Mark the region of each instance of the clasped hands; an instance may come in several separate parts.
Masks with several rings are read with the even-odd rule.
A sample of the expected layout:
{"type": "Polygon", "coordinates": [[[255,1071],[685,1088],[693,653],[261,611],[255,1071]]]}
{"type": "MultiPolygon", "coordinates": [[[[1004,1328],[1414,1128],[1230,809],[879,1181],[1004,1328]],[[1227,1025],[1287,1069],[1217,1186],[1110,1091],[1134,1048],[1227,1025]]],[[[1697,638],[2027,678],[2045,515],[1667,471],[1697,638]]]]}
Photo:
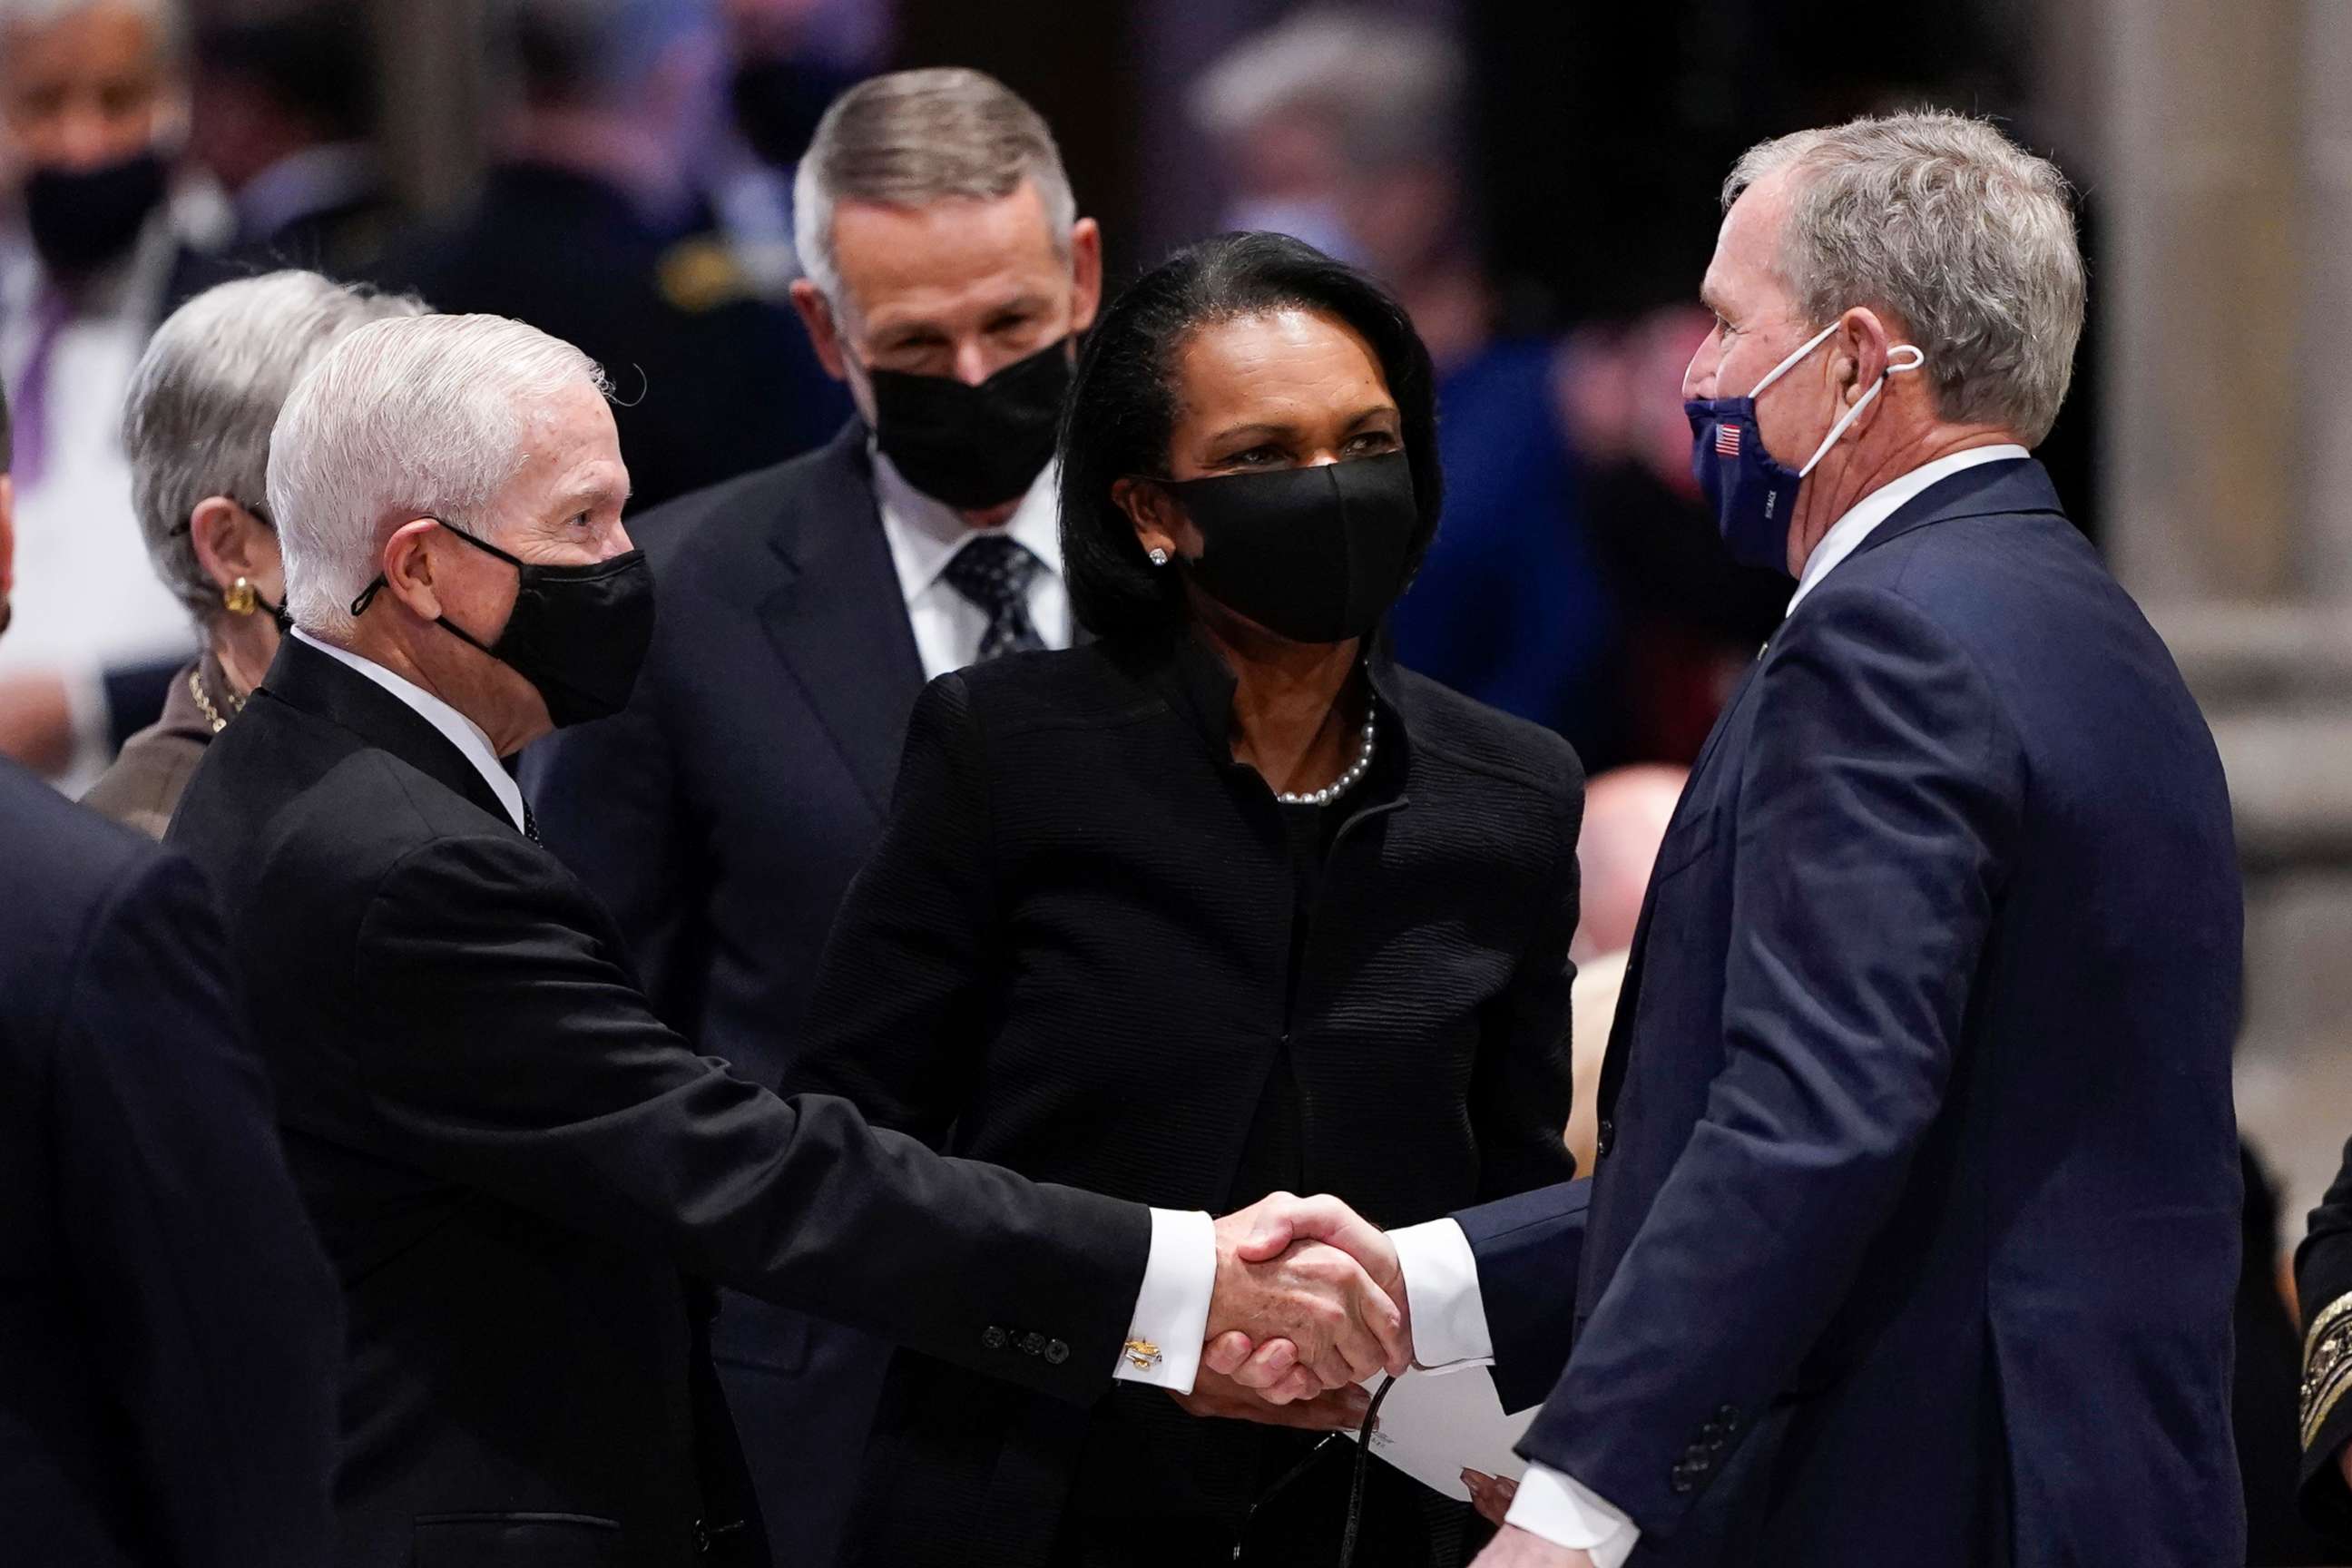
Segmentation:
{"type": "Polygon", "coordinates": [[[1277,1193],[1216,1221],[1216,1275],[1200,1377],[1192,1394],[1177,1397],[1192,1413],[1320,1429],[1355,1425],[1367,1406],[1361,1383],[1381,1369],[1399,1375],[1412,1363],[1409,1305],[1396,1251],[1382,1232],[1336,1198],[1277,1193]]]}

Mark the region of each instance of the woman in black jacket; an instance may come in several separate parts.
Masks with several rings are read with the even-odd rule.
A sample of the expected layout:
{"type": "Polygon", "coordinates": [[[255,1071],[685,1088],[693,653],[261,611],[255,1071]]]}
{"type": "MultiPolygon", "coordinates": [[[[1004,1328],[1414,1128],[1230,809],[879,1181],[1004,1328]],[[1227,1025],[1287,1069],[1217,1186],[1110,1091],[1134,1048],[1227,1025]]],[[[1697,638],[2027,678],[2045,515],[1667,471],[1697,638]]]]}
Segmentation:
{"type": "MultiPolygon", "coordinates": [[[[1224,1212],[1276,1189],[1330,1192],[1390,1227],[1567,1178],[1568,1016],[1582,775],[1565,742],[1394,667],[1379,629],[1435,529],[1441,492],[1429,358],[1401,307],[1374,283],[1294,239],[1239,234],[1198,244],[1139,280],[1111,306],[1087,344],[1062,430],[1060,497],[1066,580],[1092,645],[1001,659],[934,680],[916,709],[887,836],[846,898],[817,984],[805,1063],[790,1088],[845,1094],[874,1121],[1024,1173],[1169,1208],[1224,1212]]],[[[1276,1414],[1205,1370],[1188,1396],[1124,1383],[1090,1410],[1072,1409],[903,1352],[894,1363],[866,1460],[852,1560],[891,1567],[1137,1568],[1240,1561],[1309,1564],[1335,1559],[1352,1447],[1339,1439],[1286,1482],[1327,1432],[1361,1406],[1355,1390],[1276,1414]]],[[[1359,1563],[1458,1561],[1466,1510],[1375,1464],[1359,1563]]]]}

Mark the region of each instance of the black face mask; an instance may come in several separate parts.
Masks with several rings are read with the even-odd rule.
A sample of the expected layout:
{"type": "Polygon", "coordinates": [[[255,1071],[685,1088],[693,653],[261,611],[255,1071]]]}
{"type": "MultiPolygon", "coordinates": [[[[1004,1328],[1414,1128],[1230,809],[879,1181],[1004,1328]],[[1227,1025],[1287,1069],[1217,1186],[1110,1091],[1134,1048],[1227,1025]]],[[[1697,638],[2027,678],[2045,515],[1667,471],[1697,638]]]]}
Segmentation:
{"type": "Polygon", "coordinates": [[[956,378],[869,369],[877,416],[877,439],[882,451],[915,488],[952,507],[967,510],[985,510],[1020,498],[1052,457],[1062,405],[1072,376],[1069,341],[1066,337],[1001,370],[975,387],[956,378]]]}
{"type": "Polygon", "coordinates": [[[164,201],[168,174],[163,159],[151,150],[108,166],[87,170],[35,169],[23,183],[22,198],[27,231],[42,262],[51,272],[71,277],[87,274],[126,252],[136,240],[148,217],[164,201]]]}
{"type": "MultiPolygon", "coordinates": [[[[656,611],[652,572],[641,550],[632,550],[604,562],[578,566],[529,563],[445,522],[443,528],[477,548],[518,568],[519,592],[508,622],[494,643],[487,645],[444,616],[436,623],[462,640],[515,669],[541,694],[552,722],[559,728],[610,716],[626,705],[653,637],[656,611]]],[[[360,616],[385,583],[381,574],[352,602],[352,614],[360,616]]]]}
{"type": "Polygon", "coordinates": [[[1218,602],[1279,637],[1301,643],[1332,644],[1366,635],[1402,591],[1410,570],[1420,521],[1409,458],[1402,452],[1324,465],[1160,482],[1179,501],[1203,540],[1203,554],[1182,563],[1193,582],[1218,602]]]}

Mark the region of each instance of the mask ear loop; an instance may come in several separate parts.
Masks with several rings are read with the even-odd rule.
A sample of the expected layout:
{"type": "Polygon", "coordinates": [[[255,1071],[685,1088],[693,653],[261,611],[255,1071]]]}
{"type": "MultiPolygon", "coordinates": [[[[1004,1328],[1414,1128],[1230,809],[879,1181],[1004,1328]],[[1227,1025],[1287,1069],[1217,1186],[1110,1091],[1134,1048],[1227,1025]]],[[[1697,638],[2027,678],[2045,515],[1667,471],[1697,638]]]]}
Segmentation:
{"type": "Polygon", "coordinates": [[[1748,396],[1751,402],[1784,375],[1788,371],[1810,354],[1839,328],[1843,319],[1833,321],[1796,349],[1757,383],[1748,396]]]}
{"type": "Polygon", "coordinates": [[[1883,390],[1887,375],[1917,370],[1924,363],[1924,353],[1914,345],[1902,344],[1892,347],[1888,364],[1881,376],[1863,396],[1835,422],[1813,455],[1799,471],[1800,479],[1809,474],[1827,452],[1883,390]],[[1894,363],[1894,356],[1908,353],[1912,357],[1907,363],[1894,363]]]}

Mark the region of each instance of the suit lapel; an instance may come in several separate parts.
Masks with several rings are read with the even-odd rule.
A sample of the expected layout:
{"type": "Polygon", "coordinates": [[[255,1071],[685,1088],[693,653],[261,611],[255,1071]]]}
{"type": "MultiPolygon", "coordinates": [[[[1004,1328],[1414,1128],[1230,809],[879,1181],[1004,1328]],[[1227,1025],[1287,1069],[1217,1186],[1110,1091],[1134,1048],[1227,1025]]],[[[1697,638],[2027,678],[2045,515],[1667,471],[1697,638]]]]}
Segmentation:
{"type": "Polygon", "coordinates": [[[792,510],[776,519],[770,541],[782,566],[781,581],[759,601],[758,615],[772,642],[862,790],[880,811],[887,808],[911,709],[923,683],[923,671],[873,490],[862,426],[854,422],[825,451],[792,510]]]}

